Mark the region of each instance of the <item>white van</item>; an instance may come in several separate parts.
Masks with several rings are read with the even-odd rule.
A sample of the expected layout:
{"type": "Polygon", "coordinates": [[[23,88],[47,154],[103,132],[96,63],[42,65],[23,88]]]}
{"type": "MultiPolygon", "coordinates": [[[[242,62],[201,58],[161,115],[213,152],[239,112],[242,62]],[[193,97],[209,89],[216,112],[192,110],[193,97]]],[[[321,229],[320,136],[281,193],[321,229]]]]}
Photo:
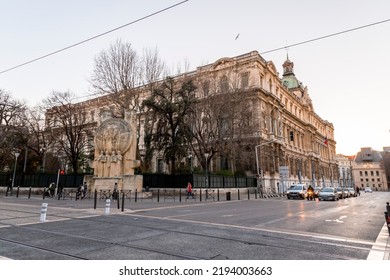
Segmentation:
{"type": "Polygon", "coordinates": [[[296,198],[305,199],[307,195],[307,188],[305,184],[293,184],[287,191],[287,197],[288,199],[292,198],[296,198]]]}

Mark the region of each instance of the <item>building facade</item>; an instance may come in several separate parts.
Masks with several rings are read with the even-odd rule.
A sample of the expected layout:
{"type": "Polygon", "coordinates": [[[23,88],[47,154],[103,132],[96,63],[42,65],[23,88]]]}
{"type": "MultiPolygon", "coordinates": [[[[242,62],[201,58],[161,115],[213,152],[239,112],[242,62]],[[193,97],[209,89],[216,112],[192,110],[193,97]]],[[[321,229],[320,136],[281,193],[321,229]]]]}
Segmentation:
{"type": "Polygon", "coordinates": [[[339,185],[343,187],[354,187],[353,172],[352,168],[353,166],[353,161],[355,157],[353,156],[346,156],[341,154],[337,154],[336,157],[337,164],[339,169],[339,185]]]}
{"type": "Polygon", "coordinates": [[[374,150],[370,147],[364,147],[357,154],[352,164],[353,171],[354,185],[362,189],[366,187],[370,187],[376,191],[388,191],[386,174],[384,166],[383,161],[382,153],[374,150]]]}
{"type": "MultiPolygon", "coordinates": [[[[195,71],[185,73],[173,78],[179,80],[184,78],[193,80],[197,87],[196,98],[204,103],[202,110],[217,100],[221,104],[236,100],[240,106],[232,106],[228,109],[223,110],[218,121],[219,137],[228,143],[234,143],[228,151],[208,152],[201,154],[189,150],[187,157],[183,157],[180,163],[191,165],[191,170],[196,167],[204,169],[204,159],[209,172],[227,170],[244,172],[248,175],[258,176],[261,187],[267,192],[284,192],[292,182],[304,182],[311,185],[331,185],[338,184],[340,176],[336,158],[336,144],[333,125],[316,114],[307,88],[296,77],[294,71],[294,63],[287,58],[283,66],[283,75],[280,77],[273,62],[267,61],[256,51],[230,58],[221,58],[214,63],[198,67],[195,71]],[[284,169],[283,177],[279,172],[284,169]]],[[[82,103],[83,117],[92,128],[98,125],[96,121],[100,108],[107,104],[108,98],[95,98],[82,103]]],[[[146,146],[144,141],[146,116],[139,112],[139,153],[141,161],[146,152],[146,146]]],[[[168,168],[159,153],[154,153],[151,171],[166,172],[168,168]]],[[[139,89],[143,98],[148,97],[150,87],[144,87],[139,89]]],[[[51,118],[49,112],[46,117],[51,118]]]]}

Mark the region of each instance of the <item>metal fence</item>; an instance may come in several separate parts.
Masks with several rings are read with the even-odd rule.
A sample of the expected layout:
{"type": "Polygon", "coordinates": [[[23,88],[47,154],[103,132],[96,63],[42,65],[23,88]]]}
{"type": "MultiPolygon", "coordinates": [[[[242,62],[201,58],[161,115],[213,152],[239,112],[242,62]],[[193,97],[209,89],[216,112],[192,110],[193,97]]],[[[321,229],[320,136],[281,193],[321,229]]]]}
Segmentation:
{"type": "Polygon", "coordinates": [[[194,188],[247,188],[256,187],[256,178],[254,177],[223,176],[213,175],[208,175],[207,177],[203,174],[179,175],[151,174],[143,174],[143,187],[148,189],[153,188],[186,188],[188,182],[190,182],[194,188]]]}
{"type": "MultiPolygon", "coordinates": [[[[15,177],[14,187],[20,186],[21,187],[42,187],[49,186],[49,184],[53,182],[56,183],[58,174],[41,174],[16,174],[15,177]]],[[[66,187],[75,187],[79,185],[83,182],[85,174],[68,174],[64,175],[59,175],[59,185],[66,187]]],[[[13,174],[9,173],[2,173],[0,176],[0,186],[7,186],[9,182],[13,178],[13,174]]]]}

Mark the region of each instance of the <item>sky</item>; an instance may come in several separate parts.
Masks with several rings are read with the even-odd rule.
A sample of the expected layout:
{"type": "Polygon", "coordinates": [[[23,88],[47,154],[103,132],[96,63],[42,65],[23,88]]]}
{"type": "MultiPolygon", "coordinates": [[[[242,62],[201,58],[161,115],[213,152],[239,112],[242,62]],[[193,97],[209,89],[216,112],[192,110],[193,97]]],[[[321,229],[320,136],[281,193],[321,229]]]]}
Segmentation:
{"type": "Polygon", "coordinates": [[[390,99],[388,69],[390,65],[390,20],[390,0],[330,0],[324,1],[302,0],[291,1],[239,0],[191,0],[178,4],[182,0],[149,0],[141,1],[119,0],[70,0],[64,1],[42,0],[19,0],[7,1],[1,0],[0,33],[0,89],[7,91],[15,98],[26,102],[31,106],[36,105],[54,91],[70,91],[81,97],[93,93],[89,81],[93,69],[95,56],[119,39],[131,43],[133,48],[141,54],[143,49],[157,49],[162,60],[173,70],[189,64],[189,72],[199,66],[213,62],[223,57],[233,57],[256,50],[267,60],[274,63],[281,77],[283,72],[282,65],[288,53],[289,59],[294,62],[295,75],[308,89],[316,113],[323,119],[332,123],[335,130],[336,152],[346,155],[355,155],[363,147],[371,147],[376,150],[382,150],[386,146],[390,146],[390,99]],[[66,50],[9,71],[8,69],[54,52],[134,21],[127,26],[66,50]],[[291,45],[382,21],[386,22],[295,46],[291,45]],[[142,20],[137,20],[176,4],[177,6],[142,20]]]}

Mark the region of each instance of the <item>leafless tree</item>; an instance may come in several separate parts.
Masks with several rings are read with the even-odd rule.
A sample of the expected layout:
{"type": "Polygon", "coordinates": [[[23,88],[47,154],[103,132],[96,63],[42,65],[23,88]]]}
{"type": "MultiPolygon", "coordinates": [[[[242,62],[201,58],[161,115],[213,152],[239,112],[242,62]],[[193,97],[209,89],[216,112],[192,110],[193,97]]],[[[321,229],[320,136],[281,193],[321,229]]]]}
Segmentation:
{"type": "Polygon", "coordinates": [[[27,107],[24,103],[13,98],[11,94],[5,91],[0,89],[0,163],[1,169],[8,168],[13,165],[14,157],[13,152],[21,152],[28,138],[26,132],[24,128],[24,115],[27,107]]]}
{"type": "Polygon", "coordinates": [[[251,130],[252,125],[252,116],[251,101],[246,92],[241,86],[241,82],[239,77],[233,75],[230,79],[218,80],[211,79],[198,81],[198,93],[200,101],[193,112],[192,125],[193,141],[191,142],[192,150],[200,161],[204,169],[206,166],[206,159],[205,154],[208,153],[207,162],[208,167],[215,154],[229,162],[230,167],[233,173],[239,169],[243,170],[245,163],[247,146],[248,142],[244,142],[243,140],[251,130]]]}
{"type": "MultiPolygon", "coordinates": [[[[141,57],[133,48],[130,43],[125,43],[118,39],[108,50],[104,50],[97,55],[95,59],[95,65],[90,82],[98,94],[107,96],[110,103],[114,105],[117,109],[113,116],[119,117],[123,117],[125,110],[129,109],[135,112],[137,117],[137,130],[141,132],[141,119],[144,118],[144,128],[145,134],[150,134],[154,129],[154,119],[148,108],[142,106],[142,100],[152,93],[160,79],[166,71],[165,65],[159,57],[157,49],[153,50],[144,49],[141,57]]],[[[144,139],[146,151],[142,158],[140,155],[139,148],[139,137],[137,137],[137,158],[141,158],[141,169],[145,170],[149,169],[151,158],[153,151],[148,138],[144,139]]]]}
{"type": "Polygon", "coordinates": [[[59,92],[53,91],[49,97],[43,100],[47,110],[46,113],[46,128],[45,132],[53,141],[53,145],[49,148],[54,151],[58,151],[58,154],[64,156],[70,164],[74,173],[78,173],[83,167],[86,167],[86,156],[91,154],[91,144],[92,134],[85,115],[86,111],[84,103],[74,103],[75,95],[68,91],[66,92],[59,92]]]}

